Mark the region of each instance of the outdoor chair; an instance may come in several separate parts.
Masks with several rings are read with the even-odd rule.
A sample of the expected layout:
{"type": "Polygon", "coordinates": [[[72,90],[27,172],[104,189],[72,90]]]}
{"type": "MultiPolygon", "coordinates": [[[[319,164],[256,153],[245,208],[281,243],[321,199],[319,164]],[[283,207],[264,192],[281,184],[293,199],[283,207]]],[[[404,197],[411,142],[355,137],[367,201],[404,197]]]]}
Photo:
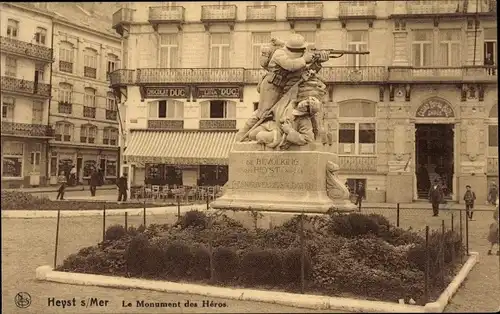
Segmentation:
{"type": "Polygon", "coordinates": [[[155,199],[159,198],[160,192],[160,186],[158,185],[153,185],[152,188],[151,195],[153,199],[155,199]]]}

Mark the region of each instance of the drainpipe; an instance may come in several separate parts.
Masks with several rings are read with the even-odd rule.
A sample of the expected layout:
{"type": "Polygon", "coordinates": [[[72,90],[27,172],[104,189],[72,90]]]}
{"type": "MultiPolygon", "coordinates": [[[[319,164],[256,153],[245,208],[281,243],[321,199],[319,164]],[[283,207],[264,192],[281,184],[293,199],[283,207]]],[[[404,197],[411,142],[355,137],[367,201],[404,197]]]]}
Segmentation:
{"type": "MultiPolygon", "coordinates": [[[[50,95],[48,105],[48,116],[47,125],[49,128],[50,124],[50,117],[51,107],[52,95],[53,67],[53,63],[52,61],[50,64],[50,76],[49,80],[50,90],[50,95]]],[[[46,180],[48,180],[50,186],[50,176],[49,167],[50,163],[49,144],[50,138],[47,139],[46,158],[47,163],[46,172],[46,180]]],[[[52,17],[51,22],[52,20],[51,38],[52,60],[53,61],[54,61],[54,17],[52,17]]]]}

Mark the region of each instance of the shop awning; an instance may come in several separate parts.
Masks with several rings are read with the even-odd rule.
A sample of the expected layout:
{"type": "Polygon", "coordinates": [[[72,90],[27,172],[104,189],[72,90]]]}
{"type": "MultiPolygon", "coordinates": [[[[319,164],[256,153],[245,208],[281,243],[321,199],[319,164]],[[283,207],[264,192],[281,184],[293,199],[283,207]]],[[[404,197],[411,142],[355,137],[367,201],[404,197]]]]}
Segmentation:
{"type": "Polygon", "coordinates": [[[230,149],[235,141],[236,131],[211,131],[195,130],[173,131],[131,131],[130,135],[124,155],[127,161],[140,164],[149,163],[180,165],[227,165],[230,149]]]}

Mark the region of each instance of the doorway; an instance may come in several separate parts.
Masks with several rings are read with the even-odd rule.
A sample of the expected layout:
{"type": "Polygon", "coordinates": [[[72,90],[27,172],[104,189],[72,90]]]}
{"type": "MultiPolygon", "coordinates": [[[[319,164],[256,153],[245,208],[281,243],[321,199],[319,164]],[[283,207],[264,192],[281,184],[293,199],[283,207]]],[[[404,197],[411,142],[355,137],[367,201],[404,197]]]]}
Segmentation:
{"type": "Polygon", "coordinates": [[[427,199],[429,190],[431,183],[437,180],[442,184],[444,193],[446,199],[451,199],[453,192],[454,160],[454,124],[416,124],[416,137],[415,141],[417,190],[419,199],[427,199]]]}

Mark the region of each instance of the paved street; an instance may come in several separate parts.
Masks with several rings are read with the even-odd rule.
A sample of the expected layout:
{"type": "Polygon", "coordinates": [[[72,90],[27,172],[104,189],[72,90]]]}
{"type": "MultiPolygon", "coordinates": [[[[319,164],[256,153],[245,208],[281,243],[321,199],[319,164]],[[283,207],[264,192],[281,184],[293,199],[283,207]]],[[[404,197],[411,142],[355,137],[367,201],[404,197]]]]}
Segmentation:
{"type": "MultiPolygon", "coordinates": [[[[142,312],[138,309],[121,309],[121,301],[143,299],[153,301],[174,302],[188,300],[204,300],[198,296],[188,296],[137,290],[121,290],[105,288],[76,286],[39,282],[35,281],[35,270],[38,266],[53,263],[54,242],[56,223],[56,219],[2,219],[2,230],[3,248],[2,252],[3,272],[2,289],[3,313],[51,313],[68,312],[68,309],[47,308],[47,298],[52,297],[64,299],[90,297],[97,297],[110,300],[110,306],[102,309],[77,309],[70,312],[99,313],[109,313],[118,312],[125,313],[142,312]],[[16,308],[13,301],[15,294],[21,291],[29,292],[33,298],[33,303],[30,308],[22,311],[16,308]]],[[[500,303],[496,292],[500,290],[498,257],[485,255],[488,245],[485,239],[492,212],[478,212],[470,225],[471,234],[470,243],[471,250],[480,252],[480,261],[473,270],[469,278],[447,308],[446,312],[468,312],[493,311],[497,309],[500,303]]],[[[102,238],[101,217],[72,218],[66,217],[61,222],[58,264],[67,256],[83,247],[97,243],[102,238]]],[[[304,312],[300,309],[275,305],[225,300],[229,307],[217,310],[217,312],[304,312]]],[[[429,224],[433,228],[438,228],[443,218],[448,228],[450,223],[450,214],[442,211],[440,218],[432,218],[430,213],[406,210],[401,212],[401,226],[404,227],[429,224]]],[[[166,219],[160,216],[148,217],[148,223],[166,223],[166,219]]],[[[107,225],[124,222],[122,217],[108,217],[107,225]]],[[[140,225],[142,217],[129,217],[129,225],[140,225]]],[[[182,308],[182,312],[208,312],[205,308],[190,309],[182,308]]],[[[392,222],[395,218],[395,213],[384,211],[392,222]]],[[[156,312],[151,309],[143,309],[143,313],[156,312]]],[[[180,312],[176,309],[170,309],[171,312],[180,312]]]]}

